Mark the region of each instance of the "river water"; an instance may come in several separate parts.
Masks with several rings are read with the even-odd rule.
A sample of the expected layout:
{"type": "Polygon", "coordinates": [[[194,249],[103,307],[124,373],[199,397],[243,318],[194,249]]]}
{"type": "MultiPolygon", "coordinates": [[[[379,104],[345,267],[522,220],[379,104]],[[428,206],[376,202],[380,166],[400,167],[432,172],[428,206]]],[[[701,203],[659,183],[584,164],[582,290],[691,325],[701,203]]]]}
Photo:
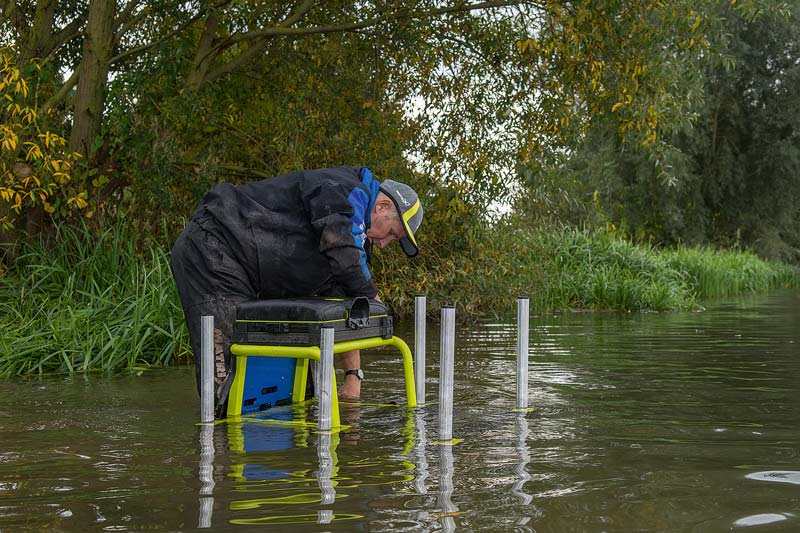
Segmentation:
{"type": "MultiPolygon", "coordinates": [[[[405,410],[400,358],[389,349],[364,353],[364,404],[342,405],[341,416],[351,429],[324,436],[303,425],[275,425],[254,417],[205,427],[196,424],[199,410],[191,368],[156,369],[137,376],[84,376],[10,380],[0,383],[0,531],[188,531],[209,527],[216,531],[697,531],[800,531],[800,291],[783,291],[768,295],[709,303],[705,312],[667,313],[568,313],[531,317],[529,385],[531,413],[515,412],[515,318],[457,327],[453,435],[463,441],[450,447],[437,444],[438,326],[428,325],[428,406],[412,411],[405,410]]],[[[413,346],[412,324],[400,323],[395,330],[413,346]]],[[[314,408],[302,407],[293,414],[313,420],[314,408]]]]}

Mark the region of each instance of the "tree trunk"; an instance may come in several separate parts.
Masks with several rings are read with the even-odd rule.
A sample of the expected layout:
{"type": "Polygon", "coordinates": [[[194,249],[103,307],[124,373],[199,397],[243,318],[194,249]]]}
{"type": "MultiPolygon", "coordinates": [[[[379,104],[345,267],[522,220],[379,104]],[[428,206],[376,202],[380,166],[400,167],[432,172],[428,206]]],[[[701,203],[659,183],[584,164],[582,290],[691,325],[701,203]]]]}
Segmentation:
{"type": "Polygon", "coordinates": [[[214,49],[215,40],[219,22],[216,12],[212,11],[207,17],[205,21],[204,30],[201,36],[193,62],[187,74],[187,85],[190,89],[195,90],[201,86],[205,79],[209,69],[216,59],[217,53],[214,49]]]}
{"type": "Polygon", "coordinates": [[[55,17],[56,3],[52,0],[39,0],[36,4],[33,21],[33,24],[26,31],[21,28],[22,44],[20,51],[20,57],[19,61],[23,64],[34,58],[41,58],[46,56],[51,52],[53,35],[53,25],[55,17]]]}
{"type": "Polygon", "coordinates": [[[73,126],[70,139],[70,150],[80,152],[91,158],[90,150],[101,130],[103,110],[105,101],[105,87],[107,82],[110,60],[113,50],[113,28],[116,5],[115,0],[90,0],[89,12],[82,57],[79,67],[79,76],[74,111],[73,126]]]}

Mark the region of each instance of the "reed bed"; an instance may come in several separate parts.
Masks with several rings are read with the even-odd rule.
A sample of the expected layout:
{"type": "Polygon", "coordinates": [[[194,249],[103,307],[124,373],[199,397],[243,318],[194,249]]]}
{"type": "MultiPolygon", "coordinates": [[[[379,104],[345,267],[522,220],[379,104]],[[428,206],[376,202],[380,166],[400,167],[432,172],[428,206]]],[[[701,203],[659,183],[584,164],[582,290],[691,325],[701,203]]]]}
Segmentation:
{"type": "Polygon", "coordinates": [[[87,228],[60,227],[51,243],[39,240],[27,245],[7,276],[0,279],[0,375],[39,374],[49,372],[82,372],[142,369],[170,364],[188,352],[188,339],[170,270],[168,253],[155,247],[142,254],[136,250],[135,239],[128,234],[123,224],[109,229],[93,237],[87,228]]]}
{"type": "Polygon", "coordinates": [[[680,269],[667,263],[659,252],[650,246],[635,245],[619,238],[608,232],[571,229],[558,231],[529,234],[527,239],[532,249],[536,249],[547,273],[541,292],[540,306],[547,309],[579,308],[584,309],[652,310],[659,311],[691,308],[695,303],[691,289],[680,269]]]}
{"type": "Polygon", "coordinates": [[[763,292],[776,287],[796,287],[798,283],[798,269],[785,264],[764,261],[748,251],[719,251],[704,247],[672,249],[665,251],[663,255],[668,265],[682,272],[688,285],[700,299],[705,299],[763,292]]]}
{"type": "MultiPolygon", "coordinates": [[[[383,298],[400,318],[413,314],[413,294],[423,292],[429,297],[429,310],[434,317],[440,303],[456,303],[460,320],[513,313],[518,294],[530,296],[532,312],[572,309],[665,311],[698,308],[701,299],[759,292],[782,286],[800,287],[800,276],[796,267],[766,262],[745,251],[718,251],[707,248],[681,248],[665,250],[631,243],[608,231],[577,230],[533,231],[507,228],[476,244],[468,253],[440,253],[432,248],[413,262],[388,249],[376,256],[375,274],[383,298]]],[[[0,376],[49,373],[138,370],[190,360],[188,338],[170,269],[168,252],[155,245],[136,250],[137,239],[122,223],[95,236],[86,228],[61,227],[52,242],[37,241],[26,246],[19,257],[0,278],[0,376]]]]}

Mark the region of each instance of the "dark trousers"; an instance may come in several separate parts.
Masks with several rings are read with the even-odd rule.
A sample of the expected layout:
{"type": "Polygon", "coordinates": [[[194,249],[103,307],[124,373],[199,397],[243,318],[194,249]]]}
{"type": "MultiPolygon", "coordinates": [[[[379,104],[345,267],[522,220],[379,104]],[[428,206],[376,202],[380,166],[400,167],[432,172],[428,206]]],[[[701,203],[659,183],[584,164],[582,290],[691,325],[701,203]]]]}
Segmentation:
{"type": "Polygon", "coordinates": [[[199,393],[201,370],[201,316],[206,315],[214,316],[214,345],[215,367],[214,371],[218,415],[224,411],[228,390],[233,374],[234,358],[230,352],[236,306],[243,301],[256,298],[257,293],[244,270],[231,256],[224,243],[193,219],[177,239],[172,249],[171,266],[187,324],[195,365],[196,379],[199,393]]]}

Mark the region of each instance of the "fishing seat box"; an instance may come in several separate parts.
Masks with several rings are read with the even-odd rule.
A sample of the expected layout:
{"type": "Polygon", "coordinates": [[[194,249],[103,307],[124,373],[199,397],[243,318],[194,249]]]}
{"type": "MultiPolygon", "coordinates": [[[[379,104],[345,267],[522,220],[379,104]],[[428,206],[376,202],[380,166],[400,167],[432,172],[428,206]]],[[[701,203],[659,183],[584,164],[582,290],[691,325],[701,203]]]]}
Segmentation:
{"type": "MultiPolygon", "coordinates": [[[[317,297],[313,298],[252,300],[238,304],[232,338],[233,343],[241,345],[290,346],[319,346],[322,326],[334,327],[334,342],[375,337],[390,339],[393,335],[393,321],[384,303],[363,297],[338,299],[317,297]]],[[[289,357],[247,356],[244,375],[235,378],[243,380],[241,414],[254,413],[305,399],[313,395],[313,386],[310,374],[304,398],[292,400],[295,369],[298,359],[289,357]]]]}
{"type": "Polygon", "coordinates": [[[333,327],[335,342],[375,337],[390,339],[393,335],[393,322],[386,305],[381,302],[363,297],[337,299],[317,297],[313,298],[253,300],[241,303],[237,308],[233,339],[234,343],[245,345],[319,346],[322,327],[333,327]]]}

